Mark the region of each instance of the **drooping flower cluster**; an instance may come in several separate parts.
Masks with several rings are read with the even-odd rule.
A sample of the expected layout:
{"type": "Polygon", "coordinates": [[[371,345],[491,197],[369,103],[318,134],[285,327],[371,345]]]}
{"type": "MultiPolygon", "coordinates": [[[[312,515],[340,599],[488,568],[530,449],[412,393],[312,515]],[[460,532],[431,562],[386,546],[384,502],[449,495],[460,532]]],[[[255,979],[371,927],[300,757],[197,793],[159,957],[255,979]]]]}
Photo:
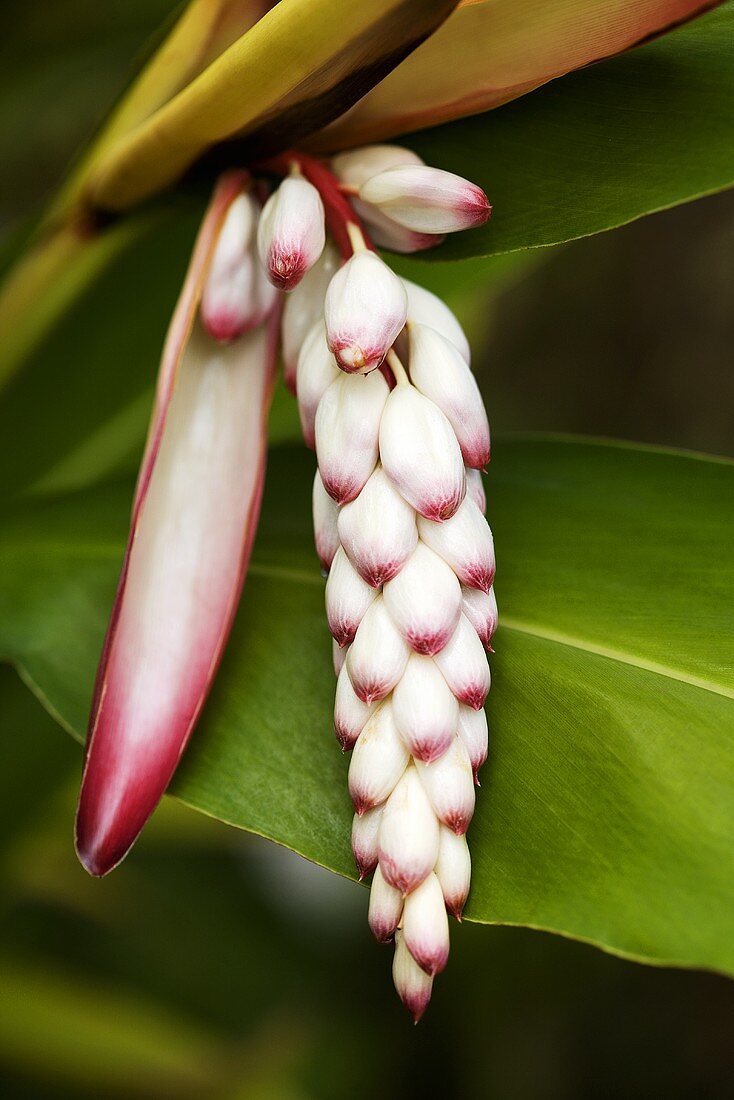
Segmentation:
{"type": "Polygon", "coordinates": [[[398,277],[373,249],[372,241],[403,253],[430,248],[448,233],[485,222],[490,210],[484,193],[463,179],[425,166],[413,152],[393,146],[376,146],[340,155],[329,164],[292,152],[260,166],[283,179],[262,205],[263,188],[242,171],[223,176],[204,223],[167,343],[150,437],[140,481],[126,561],[98,678],[78,820],[78,852],[92,873],[103,874],[122,858],[166,786],[198,715],[228,633],[247,562],[263,483],[264,417],[271,386],[275,327],[279,316],[286,384],[296,393],[304,439],[318,456],[313,491],[314,538],[326,581],[326,609],[337,677],[334,726],[343,750],[352,750],[348,784],[355,810],[352,843],[360,878],[373,873],[368,919],[378,941],[396,941],[393,976],[399,995],[417,1020],[449,951],[447,911],[459,918],[469,890],[470,859],[465,836],[474,808],[474,782],[487,753],[487,724],[483,706],[490,682],[486,655],[498,616],[493,592],[494,556],[480,473],[489,458],[489,429],[462,328],[447,306],[427,290],[398,277]],[[176,590],[177,579],[156,530],[180,526],[182,507],[190,518],[182,623],[154,614],[160,591],[176,590]],[[232,518],[226,571],[218,542],[206,538],[214,507],[232,518]],[[252,421],[250,472],[242,482],[243,456],[237,446],[245,407],[252,421]],[[240,403],[227,408],[227,393],[241,375],[240,403]],[[145,666],[130,658],[143,644],[150,657],[145,666]],[[211,471],[219,470],[218,497],[210,492],[211,471]],[[222,450],[225,425],[233,444],[222,450]],[[173,690],[161,694],[160,676],[173,690]]]}
{"type": "MultiPolygon", "coordinates": [[[[334,729],[344,750],[352,750],[348,784],[355,809],[352,843],[360,877],[373,873],[368,920],[378,941],[396,941],[393,975],[399,995],[417,1020],[429,1001],[433,977],[445,966],[449,948],[447,910],[459,918],[469,890],[470,858],[465,836],[475,806],[474,781],[487,753],[487,723],[483,706],[490,682],[486,654],[498,618],[493,589],[494,554],[479,471],[489,460],[489,428],[481,397],[469,365],[469,348],[462,329],[446,305],[427,290],[401,280],[366,243],[355,219],[346,226],[351,253],[341,266],[330,246],[287,300],[282,326],[287,376],[297,395],[304,440],[316,450],[318,465],[312,494],[316,549],[326,574],[326,608],[337,677],[334,729]]],[[[394,147],[376,147],[338,156],[331,165],[362,222],[382,244],[405,251],[424,249],[448,232],[485,221],[489,210],[483,192],[455,176],[423,166],[414,154],[394,147]]],[[[288,250],[269,241],[260,255],[288,250]]]]}

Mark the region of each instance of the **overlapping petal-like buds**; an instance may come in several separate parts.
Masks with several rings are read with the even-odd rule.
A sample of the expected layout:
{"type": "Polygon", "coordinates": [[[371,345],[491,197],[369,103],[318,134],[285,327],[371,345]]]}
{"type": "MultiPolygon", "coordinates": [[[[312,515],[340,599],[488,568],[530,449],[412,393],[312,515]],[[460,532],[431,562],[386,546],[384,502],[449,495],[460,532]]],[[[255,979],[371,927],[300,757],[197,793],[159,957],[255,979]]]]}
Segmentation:
{"type": "MultiPolygon", "coordinates": [[[[358,251],[332,280],[326,295],[326,328],[318,319],[305,340],[298,363],[298,394],[307,442],[314,439],[318,463],[313,492],[315,533],[321,565],[328,573],[326,592],[327,619],[334,639],[337,682],[334,721],[337,738],[345,750],[352,749],[348,784],[355,810],[351,842],[360,876],[373,873],[368,921],[378,941],[395,940],[394,981],[401,998],[417,1020],[429,1002],[433,978],[446,964],[449,948],[447,911],[460,918],[469,888],[470,860],[465,835],[474,811],[476,776],[487,755],[487,724],[483,706],[490,682],[486,656],[497,621],[492,536],[483,514],[484,496],[479,471],[489,459],[489,427],[479,391],[468,365],[469,349],[459,324],[445,305],[422,288],[398,282],[382,261],[367,251],[358,251]]],[[[369,167],[387,156],[380,148],[364,157],[369,167]]]]}
{"type": "Polygon", "coordinates": [[[285,179],[268,199],[263,209],[258,226],[257,242],[260,258],[272,284],[280,290],[292,291],[320,257],[325,244],[325,218],[323,204],[318,191],[311,183],[296,174],[285,179]]]}

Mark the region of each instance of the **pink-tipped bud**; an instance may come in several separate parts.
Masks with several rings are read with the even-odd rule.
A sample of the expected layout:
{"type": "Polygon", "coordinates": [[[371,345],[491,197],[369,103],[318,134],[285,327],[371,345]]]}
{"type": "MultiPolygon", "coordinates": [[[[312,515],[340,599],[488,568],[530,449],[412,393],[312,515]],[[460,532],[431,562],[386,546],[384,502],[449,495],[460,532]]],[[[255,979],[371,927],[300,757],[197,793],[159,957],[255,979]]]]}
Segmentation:
{"type": "Polygon", "coordinates": [[[456,834],[445,826],[440,827],[439,851],[435,872],[440,884],[447,910],[460,921],[470,888],[471,870],[471,859],[466,839],[463,834],[456,834]]]}
{"type": "Polygon", "coordinates": [[[461,704],[459,708],[458,734],[466,749],[472,768],[475,783],[478,783],[478,773],[487,758],[488,748],[488,726],[486,714],[484,709],[476,710],[461,704]]]}
{"type": "Polygon", "coordinates": [[[443,970],[447,962],[449,953],[449,930],[445,904],[441,886],[435,873],[431,873],[416,889],[407,895],[404,905],[402,929],[405,943],[414,959],[427,974],[432,977],[443,970]]]}
{"type": "Polygon", "coordinates": [[[353,819],[351,839],[353,853],[359,875],[360,881],[376,869],[378,861],[378,835],[382,813],[382,807],[378,806],[361,814],[355,814],[353,819]]]}
{"type": "Polygon", "coordinates": [[[444,413],[455,431],[466,466],[482,469],[490,459],[490,437],[489,426],[481,395],[473,374],[456,346],[434,329],[426,325],[416,324],[410,327],[410,377],[416,388],[435,403],[444,413]]]}
{"type": "Polygon", "coordinates": [[[337,679],[345,665],[347,656],[349,651],[349,647],[344,648],[340,647],[336,640],[332,640],[332,658],[334,673],[337,679]]]}
{"type": "Polygon", "coordinates": [[[435,294],[423,287],[404,278],[403,282],[408,298],[408,311],[407,324],[409,332],[414,325],[422,324],[430,326],[456,347],[468,365],[472,359],[468,340],[458,320],[448,306],[435,294]]]}
{"type": "Polygon", "coordinates": [[[446,645],[456,629],[461,609],[461,588],[455,574],[445,561],[420,541],[413,554],[399,573],[384,586],[383,596],[386,607],[401,634],[416,652],[430,656],[437,653],[446,645]]]}
{"type": "Polygon", "coordinates": [[[379,464],[357,498],[339,511],[338,531],[341,542],[354,566],[368,584],[378,588],[397,574],[415,549],[418,537],[414,511],[398,492],[379,464]]]}
{"type": "Polygon", "coordinates": [[[459,724],[459,706],[439,669],[430,657],[413,654],[408,661],[404,674],[394,690],[392,701],[396,725],[411,754],[417,759],[427,763],[436,759],[446,751],[452,743],[459,724]]]}
{"type": "Polygon", "coordinates": [[[349,770],[349,790],[356,812],[360,815],[384,802],[389,798],[399,782],[409,762],[409,756],[395,725],[391,705],[389,701],[378,708],[369,718],[353,749],[349,770]]]}
{"type": "Polygon", "coordinates": [[[378,836],[379,864],[383,875],[387,882],[405,894],[416,888],[433,869],[438,855],[439,828],[437,819],[414,765],[407,767],[385,806],[378,836]]]}
{"type": "Polygon", "coordinates": [[[410,385],[398,385],[390,394],[385,404],[379,431],[380,456],[385,470],[400,492],[416,511],[428,519],[445,520],[454,515],[463,500],[465,492],[465,472],[460,449],[454,432],[447,418],[435,404],[410,385]]]}
{"type": "Polygon", "coordinates": [[[449,233],[479,226],[486,222],[491,212],[491,207],[484,192],[474,184],[452,173],[426,166],[407,165],[390,168],[368,179],[361,187],[359,193],[360,199],[375,206],[395,221],[413,231],[427,233],[449,233]]]}
{"type": "Polygon", "coordinates": [[[482,513],[486,513],[487,504],[482,475],[481,471],[477,469],[466,469],[467,496],[471,498],[482,513]]]}
{"type": "Polygon", "coordinates": [[[335,733],[344,751],[352,748],[367,722],[376,709],[378,704],[374,703],[368,704],[362,701],[355,693],[346,667],[342,667],[338,677],[335,700],[334,719],[335,733]]]}
{"type": "Polygon", "coordinates": [[[487,593],[480,589],[464,587],[462,591],[462,609],[464,614],[469,620],[476,631],[486,651],[492,651],[491,640],[497,626],[498,618],[498,610],[493,586],[487,593]]]}
{"type": "Polygon", "coordinates": [[[292,176],[283,180],[265,204],[258,227],[257,242],[260,258],[272,284],[280,290],[289,291],[295,288],[309,269],[318,261],[325,244],[325,221],[323,204],[318,191],[309,181],[297,176],[292,176]]]}
{"type": "Polygon", "coordinates": [[[354,640],[358,628],[366,613],[376,596],[376,591],[362,579],[351,564],[344,550],[340,547],[335,554],[326,584],[325,597],[327,620],[331,634],[342,648],[354,640]]]}
{"type": "Polygon", "coordinates": [[[420,518],[418,524],[420,538],[450,566],[463,584],[488,593],[493,582],[495,571],[494,545],[491,531],[484,516],[472,500],[465,498],[458,510],[450,519],[440,523],[420,518]]]}
{"type": "MultiPolygon", "coordinates": [[[[400,922],[403,910],[403,897],[400,891],[386,882],[378,865],[375,870],[370,892],[368,919],[370,928],[377,941],[383,943],[390,942],[394,937],[400,922]]],[[[381,809],[372,812],[381,812],[381,809]]]]}
{"type": "Polygon", "coordinates": [[[382,414],[389,391],[387,383],[379,371],[365,377],[352,377],[342,374],[328,387],[319,403],[315,421],[315,435],[318,464],[325,489],[338,504],[344,504],[354,499],[361,491],[376,466],[379,448],[378,443],[382,414]]]}
{"type": "Polygon", "coordinates": [[[358,697],[367,703],[384,699],[395,686],[405,670],[410,651],[386,607],[382,596],[378,596],[370,606],[360,624],[354,642],[350,648],[347,666],[352,684],[358,697]]]}
{"type": "Polygon", "coordinates": [[[446,753],[432,764],[415,763],[417,770],[433,810],[440,822],[459,835],[465,833],[470,823],[475,804],[475,791],[472,767],[467,750],[462,741],[457,735],[446,753]]]}
{"type": "Polygon", "coordinates": [[[320,475],[317,469],[314,479],[312,494],[312,511],[316,551],[324,573],[328,573],[335,554],[340,544],[338,532],[338,506],[326,492],[320,475]]]}
{"type": "Polygon", "coordinates": [[[407,314],[407,296],[401,281],[374,252],[364,251],[353,255],[333,277],[326,294],[325,311],[328,344],[341,368],[349,374],[370,372],[378,367],[404,326],[407,314]]]}
{"type": "Polygon", "coordinates": [[[202,294],[200,311],[202,323],[209,335],[220,342],[229,343],[260,323],[264,316],[258,290],[257,270],[251,246],[258,213],[257,203],[250,194],[241,193],[231,203],[223,220],[202,294]]]}
{"type": "Polygon", "coordinates": [[[396,945],[393,963],[393,979],[396,990],[402,1002],[411,1015],[415,1023],[419,1022],[430,1002],[433,980],[416,962],[407,947],[402,932],[398,931],[396,935],[396,945]]]}
{"type": "Polygon", "coordinates": [[[306,274],[298,285],[285,299],[281,327],[285,385],[292,393],[296,394],[296,373],[298,357],[305,338],[316,321],[323,318],[325,294],[331,279],[339,266],[339,255],[334,246],[328,240],[319,260],[306,274]]]}
{"type": "Polygon", "coordinates": [[[477,710],[483,706],[490,687],[490,674],[485,653],[478,635],[467,618],[462,614],[454,634],[445,647],[436,655],[435,659],[451,690],[459,701],[477,710]]]}
{"type": "Polygon", "coordinates": [[[391,144],[374,144],[346,151],[335,156],[331,162],[331,169],[341,183],[353,188],[359,188],[370,178],[384,171],[401,166],[422,166],[424,162],[417,153],[407,148],[391,144]]]}
{"type": "Polygon", "coordinates": [[[315,448],[315,422],[318,406],[326,390],[340,375],[333,356],[327,347],[324,323],[319,320],[314,325],[306,337],[298,359],[296,381],[299,415],[304,441],[309,448],[315,448]]]}

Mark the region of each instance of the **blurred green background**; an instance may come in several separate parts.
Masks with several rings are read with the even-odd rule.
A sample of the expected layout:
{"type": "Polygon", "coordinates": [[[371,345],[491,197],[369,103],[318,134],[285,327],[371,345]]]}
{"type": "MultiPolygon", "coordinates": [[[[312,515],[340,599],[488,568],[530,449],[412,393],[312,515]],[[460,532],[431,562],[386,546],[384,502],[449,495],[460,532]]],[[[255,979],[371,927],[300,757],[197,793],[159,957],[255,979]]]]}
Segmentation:
{"type": "MultiPolygon", "coordinates": [[[[372,944],[365,925],[366,892],[260,840],[166,802],[128,861],[104,883],[89,879],[75,861],[70,838],[80,752],[7,668],[0,670],[0,1094],[4,1097],[210,1097],[219,1100],[364,1097],[465,1096],[526,1100],[621,1097],[722,1098],[734,1095],[732,1056],[733,985],[719,976],[640,967],[576,943],[526,930],[465,925],[454,930],[451,965],[438,982],[427,1019],[414,1029],[389,986],[390,951],[372,944]]],[[[443,281],[476,346],[475,358],[495,431],[545,430],[614,436],[725,454],[734,453],[734,384],[730,368],[734,331],[734,200],[726,194],[600,236],[513,262],[490,285],[480,266],[431,269],[430,279],[443,281]]],[[[0,232],[9,244],[38,210],[125,81],[151,32],[174,8],[168,0],[133,0],[102,5],[87,0],[31,1],[6,13],[0,70],[0,232]]]]}

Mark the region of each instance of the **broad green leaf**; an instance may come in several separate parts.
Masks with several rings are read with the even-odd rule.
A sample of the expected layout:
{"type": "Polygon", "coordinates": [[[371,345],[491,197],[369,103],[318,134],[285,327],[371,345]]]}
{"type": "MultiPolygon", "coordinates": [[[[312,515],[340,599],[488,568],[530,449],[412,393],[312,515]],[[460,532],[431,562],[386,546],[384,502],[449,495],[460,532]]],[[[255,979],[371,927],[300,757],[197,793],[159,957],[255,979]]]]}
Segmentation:
{"type": "MultiPolygon", "coordinates": [[[[734,973],[731,930],[734,821],[734,678],[731,611],[734,566],[731,562],[733,463],[690,455],[581,441],[521,438],[497,442],[488,484],[491,518],[498,546],[501,619],[489,704],[491,751],[470,836],[475,872],[468,919],[548,928],[642,960],[711,967],[734,973]]],[[[211,815],[276,840],[343,874],[352,875],[345,761],[331,732],[332,676],[321,579],[310,543],[309,496],[310,464],[297,449],[273,453],[261,531],[240,614],[217,682],[173,789],[181,799],[211,815]]],[[[125,538],[132,483],[124,481],[69,495],[27,500],[9,514],[0,539],[0,653],[17,664],[49,709],[78,737],[82,736],[94,672],[125,538]]]]}
{"type": "Polygon", "coordinates": [[[551,4],[534,0],[464,0],[443,26],[316,141],[319,147],[331,149],[383,140],[400,134],[488,110],[523,95],[550,80],[604,58],[610,57],[712,7],[716,0],[552,0],[551,4]]]}
{"type": "Polygon", "coordinates": [[[86,201],[99,208],[121,211],[175,182],[210,146],[227,140],[248,138],[250,152],[279,151],[334,119],[388,73],[441,23],[456,5],[457,0],[378,0],[345,8],[342,0],[282,0],[208,66],[202,73],[98,160],[85,188],[86,201]]]}
{"type": "Polygon", "coordinates": [[[485,188],[494,206],[493,216],[482,229],[453,236],[433,257],[454,258],[491,254],[556,243],[612,228],[646,214],[730,187],[734,181],[734,3],[730,2],[687,26],[630,53],[566,77],[496,110],[406,140],[429,162],[471,178],[485,188]]]}

